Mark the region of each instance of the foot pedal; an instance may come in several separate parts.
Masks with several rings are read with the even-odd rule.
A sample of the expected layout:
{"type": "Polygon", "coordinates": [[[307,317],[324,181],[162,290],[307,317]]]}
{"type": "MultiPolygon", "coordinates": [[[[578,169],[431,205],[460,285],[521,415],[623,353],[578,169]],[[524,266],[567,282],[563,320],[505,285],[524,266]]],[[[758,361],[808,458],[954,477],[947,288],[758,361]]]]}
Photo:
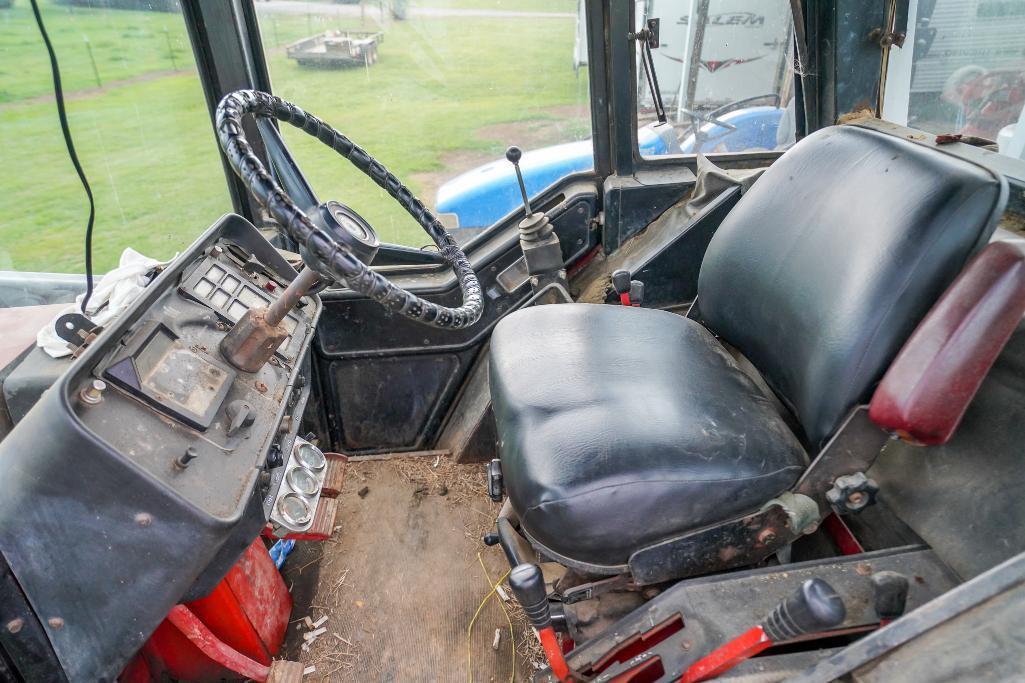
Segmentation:
{"type": "Polygon", "coordinates": [[[302,683],[305,668],[303,663],[280,660],[274,660],[271,665],[269,674],[265,683],[302,683]]]}
{"type": "Polygon", "coordinates": [[[324,481],[321,492],[322,497],[335,498],[340,494],[344,481],[345,466],[349,459],[344,455],[336,453],[324,453],[327,460],[326,472],[324,481]]]}
{"type": "Polygon", "coordinates": [[[281,538],[288,540],[305,541],[324,541],[330,538],[334,529],[338,503],[335,498],[321,498],[311,527],[305,531],[290,533],[281,538]]]}

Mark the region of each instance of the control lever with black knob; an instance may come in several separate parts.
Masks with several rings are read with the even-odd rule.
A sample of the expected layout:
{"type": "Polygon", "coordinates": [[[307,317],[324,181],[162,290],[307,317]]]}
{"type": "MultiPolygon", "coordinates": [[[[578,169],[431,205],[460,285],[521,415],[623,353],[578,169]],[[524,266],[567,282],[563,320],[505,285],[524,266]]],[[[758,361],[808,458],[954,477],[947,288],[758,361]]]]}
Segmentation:
{"type": "Polygon", "coordinates": [[[613,272],[611,277],[612,287],[620,299],[620,303],[625,306],[640,307],[644,297],[644,286],[643,282],[637,280],[633,280],[630,271],[624,269],[620,269],[613,272]]]}
{"type": "Polygon", "coordinates": [[[525,217],[518,224],[520,243],[532,288],[536,292],[554,282],[566,286],[567,282],[561,244],[547,215],[541,211],[534,211],[531,206],[520,166],[523,153],[521,149],[511,145],[506,152],[506,159],[513,165],[525,213],[525,217]]]}
{"type": "Polygon", "coordinates": [[[543,575],[538,565],[530,563],[516,565],[509,573],[508,582],[517,600],[537,633],[553,675],[563,683],[582,679],[570,670],[559,644],[552,621],[552,617],[543,575]]]}
{"type": "Polygon", "coordinates": [[[909,582],[906,576],[893,571],[879,571],[870,576],[874,591],[874,605],[875,611],[880,620],[880,626],[884,626],[904,614],[909,588],[909,582]]]}
{"type": "Polygon", "coordinates": [[[765,621],[709,653],[690,666],[680,679],[680,683],[697,683],[715,678],[745,660],[780,642],[794,639],[803,635],[831,630],[842,624],[846,616],[846,609],[842,599],[830,585],[823,580],[815,578],[805,581],[796,592],[787,598],[775,608],[765,621]]]}

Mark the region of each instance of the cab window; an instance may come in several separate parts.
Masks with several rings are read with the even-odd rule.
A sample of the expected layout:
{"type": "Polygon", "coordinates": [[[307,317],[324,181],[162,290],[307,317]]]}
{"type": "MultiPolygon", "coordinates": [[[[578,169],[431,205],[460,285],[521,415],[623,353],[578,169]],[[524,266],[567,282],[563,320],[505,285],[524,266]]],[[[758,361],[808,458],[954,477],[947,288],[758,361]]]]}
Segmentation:
{"type": "MultiPolygon", "coordinates": [[[[94,270],[100,274],[114,267],[126,246],[159,260],[170,259],[231,206],[206,103],[179,5],[173,0],[125,0],[117,3],[39,2],[42,15],[60,64],[69,123],[77,151],[95,198],[96,213],[93,244],[94,270]]],[[[59,126],[49,60],[28,0],[19,0],[0,10],[0,147],[3,151],[0,185],[0,270],[84,273],[85,235],[88,207],[85,192],[70,161],[59,126]]]]}
{"type": "Polygon", "coordinates": [[[793,39],[792,14],[788,0],[709,0],[700,3],[683,0],[642,0],[635,4],[635,21],[638,32],[652,19],[659,19],[658,47],[651,49],[652,63],[668,124],[658,125],[656,101],[645,73],[640,50],[637,63],[638,147],[643,157],[697,153],[714,154],[777,150],[789,147],[795,139],[792,43],[793,39]]]}
{"type": "MultiPolygon", "coordinates": [[[[521,164],[529,194],[536,194],[567,175],[593,168],[586,49],[577,49],[578,17],[576,0],[424,0],[414,3],[255,3],[274,93],[323,119],[372,154],[412,189],[464,243],[521,206],[513,169],[503,156],[507,146],[516,145],[525,150],[521,164]]],[[[285,125],[282,134],[321,201],[337,200],[352,207],[374,225],[382,241],[417,248],[428,244],[422,229],[379,187],[310,137],[285,125]]]]}
{"type": "Polygon", "coordinates": [[[904,125],[938,134],[960,134],[993,141],[1001,153],[1021,158],[1025,152],[1025,127],[1019,123],[1025,101],[1025,0],[910,0],[908,32],[903,48],[890,50],[882,118],[904,125]]]}

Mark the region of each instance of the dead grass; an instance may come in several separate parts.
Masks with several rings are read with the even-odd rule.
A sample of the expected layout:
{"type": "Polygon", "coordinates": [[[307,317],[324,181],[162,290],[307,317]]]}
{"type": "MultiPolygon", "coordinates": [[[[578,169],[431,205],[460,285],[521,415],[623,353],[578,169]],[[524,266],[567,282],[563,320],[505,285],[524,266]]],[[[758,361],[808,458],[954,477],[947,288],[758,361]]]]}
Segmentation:
{"type": "Polygon", "coordinates": [[[500,507],[487,496],[487,479],[484,465],[479,463],[467,464],[456,464],[449,456],[439,456],[434,458],[424,457],[403,458],[393,461],[398,472],[417,487],[417,496],[436,495],[445,497],[450,505],[459,506],[473,513],[472,520],[464,525],[464,533],[479,546],[485,534],[493,530],[500,507]]]}

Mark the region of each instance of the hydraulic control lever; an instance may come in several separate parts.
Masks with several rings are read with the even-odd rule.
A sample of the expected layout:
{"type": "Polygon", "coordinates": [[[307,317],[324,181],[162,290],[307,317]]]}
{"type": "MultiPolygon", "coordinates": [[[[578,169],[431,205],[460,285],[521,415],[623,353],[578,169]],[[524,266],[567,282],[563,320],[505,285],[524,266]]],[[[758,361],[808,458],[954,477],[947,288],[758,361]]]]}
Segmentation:
{"type": "Polygon", "coordinates": [[[802,584],[798,591],[780,603],[763,623],[752,628],[692,664],[680,679],[680,683],[697,683],[714,678],[740,663],[779,642],[793,639],[802,635],[831,629],[841,624],[846,616],[846,610],[842,599],[829,584],[820,579],[810,579],[802,584]]]}
{"type": "Polygon", "coordinates": [[[512,568],[508,578],[509,584],[514,594],[537,633],[552,672],[558,680],[564,683],[581,679],[571,672],[559,644],[552,622],[552,618],[542,572],[536,564],[524,563],[512,568]]]}
{"type": "Polygon", "coordinates": [[[638,307],[642,304],[644,296],[644,286],[643,282],[636,280],[632,280],[632,274],[628,270],[621,269],[613,272],[611,278],[613,289],[619,297],[622,305],[638,307]]]}
{"type": "Polygon", "coordinates": [[[514,167],[518,185],[525,212],[525,216],[518,225],[521,247],[532,288],[536,292],[550,284],[557,283],[566,286],[567,280],[560,241],[547,215],[541,211],[534,211],[531,206],[519,162],[524,154],[517,146],[510,146],[506,152],[506,158],[514,167]]]}

